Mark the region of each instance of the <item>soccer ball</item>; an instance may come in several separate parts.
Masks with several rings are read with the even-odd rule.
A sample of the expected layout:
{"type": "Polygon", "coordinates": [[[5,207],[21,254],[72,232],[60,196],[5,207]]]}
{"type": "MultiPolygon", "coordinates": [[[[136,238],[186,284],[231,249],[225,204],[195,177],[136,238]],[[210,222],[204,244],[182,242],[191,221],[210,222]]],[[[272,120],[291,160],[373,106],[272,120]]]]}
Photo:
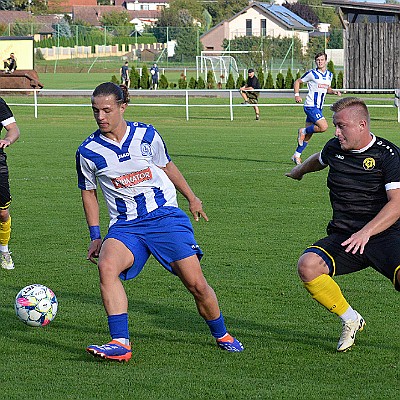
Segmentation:
{"type": "Polygon", "coordinates": [[[56,315],[58,307],[58,301],[53,291],[44,285],[38,284],[33,284],[23,288],[17,295],[16,297],[14,306],[17,317],[27,325],[35,327],[48,325],[53,320],[56,315]]]}

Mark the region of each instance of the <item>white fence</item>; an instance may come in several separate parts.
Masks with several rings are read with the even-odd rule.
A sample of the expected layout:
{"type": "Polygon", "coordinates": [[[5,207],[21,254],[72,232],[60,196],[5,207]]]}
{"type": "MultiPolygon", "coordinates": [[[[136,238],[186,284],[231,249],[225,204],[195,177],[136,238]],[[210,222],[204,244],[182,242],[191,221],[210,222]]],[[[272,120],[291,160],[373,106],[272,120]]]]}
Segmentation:
{"type": "MultiPolygon", "coordinates": [[[[181,90],[136,90],[130,89],[129,92],[131,96],[153,97],[160,98],[180,97],[184,101],[180,104],[174,103],[129,103],[130,106],[153,107],[176,107],[185,109],[186,120],[189,120],[191,108],[201,107],[206,108],[229,108],[230,121],[234,121],[234,109],[237,107],[253,107],[253,104],[241,104],[237,101],[241,98],[239,91],[236,89],[212,90],[199,90],[195,89],[181,90]],[[209,104],[191,104],[189,100],[200,97],[204,97],[210,99],[209,104]],[[215,98],[221,98],[226,100],[226,104],[216,104],[212,102],[211,96],[215,98]],[[234,97],[237,102],[234,104],[234,97]]],[[[3,91],[7,93],[14,92],[32,93],[33,103],[15,103],[8,101],[9,106],[26,106],[34,108],[34,116],[38,119],[38,110],[42,107],[91,107],[89,100],[92,94],[93,90],[61,90],[39,89],[0,89],[0,96],[3,91]],[[41,98],[61,97],[84,97],[88,99],[88,104],[54,103],[40,103],[41,98]]],[[[346,94],[363,94],[361,93],[393,94],[393,98],[383,98],[378,100],[387,100],[389,104],[374,104],[375,99],[368,99],[368,108],[397,108],[397,119],[400,124],[400,105],[398,99],[400,89],[341,89],[346,94]]],[[[293,89],[258,89],[261,94],[261,98],[268,101],[268,98],[293,98],[293,89]]],[[[301,107],[304,105],[295,103],[293,99],[293,103],[257,103],[258,107],[301,107]]],[[[301,90],[304,94],[307,90],[301,90]]]]}

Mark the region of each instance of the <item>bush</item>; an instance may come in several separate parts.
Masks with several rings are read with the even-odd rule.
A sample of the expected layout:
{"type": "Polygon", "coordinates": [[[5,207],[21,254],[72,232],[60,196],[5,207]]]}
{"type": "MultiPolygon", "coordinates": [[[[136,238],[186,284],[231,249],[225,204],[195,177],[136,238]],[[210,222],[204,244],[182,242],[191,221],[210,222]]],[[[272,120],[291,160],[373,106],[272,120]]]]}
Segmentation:
{"type": "Polygon", "coordinates": [[[237,79],[236,84],[236,88],[238,89],[245,85],[246,83],[242,74],[240,73],[237,79]]]}
{"type": "Polygon", "coordinates": [[[133,67],[130,72],[130,87],[134,89],[139,89],[140,87],[140,76],[137,70],[133,67]]]}
{"type": "Polygon", "coordinates": [[[140,87],[143,89],[149,89],[150,87],[150,77],[148,69],[146,65],[143,65],[142,70],[142,74],[140,78],[140,87]]]}
{"type": "Polygon", "coordinates": [[[283,89],[284,87],[284,77],[282,73],[280,71],[277,75],[276,80],[276,88],[279,89],[283,89]]]}
{"type": "Polygon", "coordinates": [[[162,89],[168,89],[169,85],[168,81],[165,75],[163,74],[161,74],[159,81],[159,88],[162,89]]]}
{"type": "Polygon", "coordinates": [[[45,59],[40,49],[41,48],[37,48],[35,54],[35,60],[45,60],[45,59]]]}
{"type": "Polygon", "coordinates": [[[284,85],[285,89],[292,89],[294,84],[294,79],[291,70],[291,68],[288,68],[285,80],[285,84],[284,85]]]}
{"type": "Polygon", "coordinates": [[[193,77],[191,77],[189,81],[188,87],[190,88],[188,89],[196,89],[197,85],[197,82],[195,78],[193,77]]]}
{"type": "Polygon", "coordinates": [[[170,88],[173,89],[177,87],[177,84],[172,82],[170,82],[169,85],[170,88]]]}
{"type": "Polygon", "coordinates": [[[264,86],[264,74],[262,70],[262,68],[259,68],[257,72],[257,77],[261,88],[265,87],[264,86]]]}
{"type": "Polygon", "coordinates": [[[208,71],[207,74],[207,89],[215,89],[215,84],[214,73],[212,71],[208,71]]]}
{"type": "Polygon", "coordinates": [[[187,83],[186,78],[184,75],[182,78],[182,75],[180,79],[179,77],[178,84],[178,88],[181,89],[186,89],[187,87],[187,83]]]}
{"type": "Polygon", "coordinates": [[[111,78],[111,82],[116,84],[119,85],[120,83],[120,82],[116,75],[113,75],[111,78]]]}
{"type": "Polygon", "coordinates": [[[342,89],[343,87],[344,76],[343,75],[343,71],[339,71],[337,78],[336,84],[337,88],[338,88],[342,89]]]}
{"type": "Polygon", "coordinates": [[[330,60],[327,65],[327,69],[333,74],[331,85],[332,88],[336,88],[337,83],[336,80],[336,75],[333,61],[331,60],[330,60]]]}
{"type": "Polygon", "coordinates": [[[206,86],[203,78],[200,76],[198,80],[197,87],[199,89],[205,89],[206,86]]]}
{"type": "Polygon", "coordinates": [[[267,77],[267,78],[265,82],[264,88],[269,89],[274,89],[274,83],[271,71],[269,71],[267,77]]]}
{"type": "Polygon", "coordinates": [[[235,89],[235,83],[232,73],[229,73],[228,78],[226,84],[226,89],[235,89]]]}

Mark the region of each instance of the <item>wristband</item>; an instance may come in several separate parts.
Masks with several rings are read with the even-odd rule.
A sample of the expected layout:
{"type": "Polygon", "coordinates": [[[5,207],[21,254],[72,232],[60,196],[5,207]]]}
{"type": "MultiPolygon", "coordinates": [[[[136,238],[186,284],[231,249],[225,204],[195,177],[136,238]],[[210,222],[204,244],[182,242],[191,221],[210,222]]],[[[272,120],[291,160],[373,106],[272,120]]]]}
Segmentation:
{"type": "Polygon", "coordinates": [[[295,93],[294,96],[296,97],[301,95],[299,93],[295,93]]]}
{"type": "Polygon", "coordinates": [[[90,239],[92,240],[92,241],[97,239],[101,239],[100,227],[98,226],[89,226],[90,239]]]}

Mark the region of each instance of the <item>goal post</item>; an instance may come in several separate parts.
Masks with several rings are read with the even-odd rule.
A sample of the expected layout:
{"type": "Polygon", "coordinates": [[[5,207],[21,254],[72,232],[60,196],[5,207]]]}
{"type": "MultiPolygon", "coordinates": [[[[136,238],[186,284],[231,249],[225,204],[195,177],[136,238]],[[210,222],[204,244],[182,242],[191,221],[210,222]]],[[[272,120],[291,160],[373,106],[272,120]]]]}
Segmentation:
{"type": "Polygon", "coordinates": [[[242,70],[245,77],[245,73],[248,68],[257,68],[257,66],[263,67],[263,51],[202,51],[200,56],[196,57],[197,80],[201,75],[206,80],[208,72],[212,70],[216,82],[226,83],[230,72],[232,75],[235,82],[242,70]]]}

